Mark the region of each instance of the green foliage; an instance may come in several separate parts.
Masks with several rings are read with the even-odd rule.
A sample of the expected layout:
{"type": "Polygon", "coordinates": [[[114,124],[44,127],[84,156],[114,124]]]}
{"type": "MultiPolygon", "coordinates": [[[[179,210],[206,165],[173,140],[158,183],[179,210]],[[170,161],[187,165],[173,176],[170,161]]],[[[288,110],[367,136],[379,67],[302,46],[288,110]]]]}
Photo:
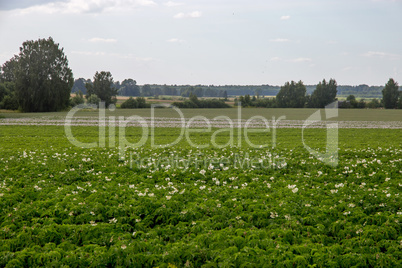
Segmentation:
{"type": "Polygon", "coordinates": [[[319,83],[314,91],[311,96],[311,107],[314,108],[323,108],[327,105],[335,101],[335,100],[337,93],[337,84],[335,80],[334,79],[330,79],[328,83],[327,83],[325,79],[323,81],[319,83]]]}
{"type": "Polygon", "coordinates": [[[79,78],[80,79],[76,79],[72,88],[71,92],[74,93],[81,91],[85,96],[87,93],[86,84],[89,83],[91,84],[93,82],[89,79],[79,78]]]}
{"type": "Polygon", "coordinates": [[[4,83],[0,83],[0,102],[2,101],[4,97],[10,93],[8,89],[4,83]]]}
{"type": "Polygon", "coordinates": [[[349,95],[346,100],[350,102],[356,101],[356,97],[353,95],[349,95]]]}
{"type": "MultiPolygon", "coordinates": [[[[187,87],[181,88],[180,93],[181,96],[184,97],[191,97],[189,96],[194,95],[198,97],[203,97],[204,95],[204,91],[202,87],[198,86],[194,87],[195,86],[189,86],[191,87],[187,87]]],[[[207,92],[210,94],[211,94],[211,92],[207,92]]]]}
{"type": "Polygon", "coordinates": [[[163,85],[162,89],[163,95],[177,95],[177,91],[176,88],[172,87],[173,86],[163,85]]]}
{"type": "Polygon", "coordinates": [[[140,96],[140,89],[135,80],[131,79],[125,79],[121,84],[121,85],[118,91],[118,94],[122,96],[140,96]]]}
{"type": "Polygon", "coordinates": [[[18,56],[15,55],[15,56],[8,61],[3,64],[0,68],[0,82],[12,82],[16,81],[16,73],[18,66],[18,56]]]}
{"type": "Polygon", "coordinates": [[[179,108],[230,108],[231,106],[227,104],[222,100],[214,99],[201,99],[200,101],[196,95],[191,93],[189,99],[182,102],[173,102],[172,106],[173,105],[179,108]]]}
{"type": "Polygon", "coordinates": [[[377,99],[372,99],[371,101],[366,104],[367,108],[371,108],[374,109],[382,107],[382,106],[381,102],[377,99]]]}
{"type": "Polygon", "coordinates": [[[74,107],[81,104],[85,103],[84,96],[83,98],[83,93],[80,91],[78,91],[73,98],[71,98],[70,102],[70,106],[74,107]]]}
{"type": "MultiPolygon", "coordinates": [[[[152,84],[146,86],[143,96],[151,96],[166,95],[175,96],[183,94],[183,96],[188,97],[191,92],[195,93],[193,89],[198,88],[196,95],[199,97],[208,97],[225,98],[226,96],[255,95],[257,99],[266,96],[272,97],[277,95],[280,89],[280,86],[265,85],[245,85],[247,86],[231,85],[218,86],[210,85],[198,85],[194,86],[182,85],[164,85],[152,84]]],[[[360,85],[356,86],[342,85],[337,86],[338,97],[345,98],[349,95],[354,95],[358,98],[381,98],[383,86],[376,86],[360,85]]],[[[123,96],[140,96],[141,94],[136,90],[140,90],[140,87],[130,88],[125,88],[124,81],[120,84],[118,81],[114,82],[114,86],[118,91],[118,95],[123,96]]],[[[83,78],[80,78],[75,81],[72,91],[73,93],[79,90],[86,94],[85,82],[91,81],[83,78]]],[[[317,85],[306,85],[307,93],[311,96],[317,85]]],[[[131,81],[132,79],[124,79],[131,81]]]]}
{"type": "Polygon", "coordinates": [[[138,108],[145,108],[147,107],[146,100],[144,97],[137,97],[136,99],[138,104],[138,108]]]}
{"type": "Polygon", "coordinates": [[[356,108],[358,107],[358,103],[354,95],[349,95],[346,99],[346,101],[343,101],[339,102],[339,108],[356,108]]]}
{"type": "Polygon", "coordinates": [[[128,109],[138,108],[138,104],[136,100],[137,99],[135,99],[131,97],[130,98],[123,102],[120,107],[123,108],[130,108],[128,109]]]}
{"type": "Polygon", "coordinates": [[[1,102],[0,103],[0,107],[1,109],[12,110],[18,110],[19,106],[18,101],[14,93],[11,94],[6,96],[5,96],[1,102]]]}
{"type": "Polygon", "coordinates": [[[15,79],[15,87],[16,97],[22,110],[26,112],[45,112],[62,110],[69,105],[70,93],[74,81],[71,69],[68,66],[68,60],[64,53],[63,48],[59,48],[59,44],[55,43],[51,37],[47,39],[40,39],[36,41],[27,41],[22,44],[19,55],[11,60],[14,70],[14,77],[10,76],[10,79],[15,79]]]}
{"type": "Polygon", "coordinates": [[[130,98],[126,100],[126,101],[122,103],[120,107],[123,108],[127,108],[131,109],[138,108],[149,108],[149,105],[146,104],[146,102],[145,98],[141,97],[138,97],[135,99],[131,97],[130,98]]]}
{"type": "Polygon", "coordinates": [[[398,109],[402,109],[402,91],[399,91],[399,96],[397,105],[398,109]]]}
{"type": "MultiPolygon", "coordinates": [[[[172,148],[156,148],[149,145],[129,150],[135,163],[131,169],[129,161],[119,161],[118,147],[86,149],[72,146],[66,139],[63,126],[2,126],[0,202],[0,267],[21,267],[258,267],[400,267],[402,263],[401,245],[400,176],[402,147],[398,141],[399,129],[340,129],[339,167],[332,168],[311,157],[300,144],[300,129],[278,129],[278,147],[269,152],[288,164],[280,168],[261,169],[249,166],[237,167],[215,164],[194,168],[182,169],[177,166],[161,166],[172,154],[172,148]],[[134,165],[140,159],[149,159],[151,164],[159,163],[159,169],[134,165]]],[[[188,162],[194,157],[211,160],[229,158],[236,153],[250,158],[265,159],[269,151],[246,146],[237,147],[197,149],[185,143],[178,143],[174,148],[175,155],[188,162]]],[[[91,142],[98,139],[98,127],[80,127],[74,129],[77,140],[91,142]]],[[[161,128],[154,132],[157,141],[165,141],[180,134],[180,129],[161,128]]],[[[322,149],[314,139],[321,136],[325,140],[326,130],[312,129],[307,138],[310,145],[322,149]]],[[[202,133],[194,133],[191,138],[202,144],[211,138],[202,133]]],[[[130,138],[141,136],[142,128],[130,128],[130,138]]],[[[269,133],[253,135],[254,140],[272,139],[269,133]]],[[[222,142],[228,139],[228,135],[218,135],[222,142]]]]}
{"type": "Polygon", "coordinates": [[[152,96],[153,94],[152,95],[152,90],[150,86],[151,85],[145,84],[147,85],[142,86],[141,93],[142,96],[152,96]]]}
{"type": "Polygon", "coordinates": [[[276,99],[274,98],[256,98],[254,95],[252,99],[249,94],[244,96],[240,96],[239,99],[235,99],[235,106],[238,106],[240,102],[241,104],[241,106],[244,107],[253,107],[272,108],[276,108],[277,106],[276,99]]]}
{"type": "Polygon", "coordinates": [[[365,99],[360,99],[358,103],[357,104],[357,108],[362,109],[366,108],[367,105],[365,99]]]}
{"type": "Polygon", "coordinates": [[[15,90],[15,83],[13,82],[2,82],[4,83],[0,83],[0,109],[13,110],[18,110],[19,106],[18,101],[16,97],[15,90]]]}
{"type": "Polygon", "coordinates": [[[283,108],[303,108],[306,102],[306,88],[303,83],[304,82],[300,81],[296,83],[293,81],[289,82],[286,82],[284,86],[282,86],[276,97],[276,99],[278,107],[283,108]]]}
{"type": "Polygon", "coordinates": [[[383,97],[384,108],[388,109],[392,109],[397,108],[398,103],[398,99],[400,94],[398,90],[399,87],[397,82],[395,82],[391,77],[389,80],[382,91],[383,97]]]}
{"type": "Polygon", "coordinates": [[[87,100],[88,105],[89,104],[96,105],[98,108],[98,106],[101,101],[101,100],[97,95],[93,94],[94,95],[90,95],[87,100]]]}
{"type": "Polygon", "coordinates": [[[381,92],[383,88],[382,86],[371,86],[364,84],[361,85],[356,86],[344,85],[339,85],[337,88],[338,93],[338,97],[346,97],[350,95],[354,95],[359,98],[379,98],[383,97],[381,92]]]}
{"type": "Polygon", "coordinates": [[[113,86],[113,81],[112,74],[109,72],[102,71],[100,72],[96,72],[93,79],[94,80],[92,84],[87,82],[86,86],[87,92],[87,96],[95,95],[98,96],[101,101],[105,102],[105,107],[107,107],[111,104],[115,104],[116,102],[117,89],[113,86]]]}

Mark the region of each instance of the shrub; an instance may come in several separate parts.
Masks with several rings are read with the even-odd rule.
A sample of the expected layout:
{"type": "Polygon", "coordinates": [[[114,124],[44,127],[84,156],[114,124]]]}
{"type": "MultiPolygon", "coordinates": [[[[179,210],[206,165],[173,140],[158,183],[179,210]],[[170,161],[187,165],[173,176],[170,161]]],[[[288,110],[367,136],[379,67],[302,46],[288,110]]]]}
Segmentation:
{"type": "Polygon", "coordinates": [[[88,105],[89,104],[93,104],[97,106],[100,104],[98,103],[102,101],[101,100],[97,95],[93,94],[94,95],[90,95],[87,100],[88,105]]]}
{"type": "Polygon", "coordinates": [[[136,100],[134,98],[130,97],[130,98],[126,100],[126,101],[122,103],[120,107],[123,108],[138,108],[138,104],[136,100]]]}
{"type": "Polygon", "coordinates": [[[6,95],[0,103],[0,107],[1,109],[12,110],[18,110],[19,106],[17,99],[15,96],[15,94],[10,94],[12,95],[6,95]]]}
{"type": "Polygon", "coordinates": [[[130,98],[126,100],[126,101],[122,103],[120,107],[123,108],[129,109],[142,108],[147,108],[150,106],[146,104],[146,102],[145,98],[141,97],[138,97],[135,99],[131,97],[130,98]]]}
{"type": "Polygon", "coordinates": [[[70,99],[70,104],[72,107],[76,106],[80,104],[83,104],[85,102],[83,96],[82,92],[80,90],[79,93],[78,91],[74,97],[70,99]]]}
{"type": "Polygon", "coordinates": [[[196,95],[191,94],[189,99],[188,99],[183,102],[174,102],[173,105],[179,108],[230,108],[231,106],[227,104],[222,100],[218,99],[211,99],[199,100],[196,95]]]}
{"type": "Polygon", "coordinates": [[[377,99],[372,99],[366,106],[369,108],[378,108],[382,107],[381,102],[377,99]]]}

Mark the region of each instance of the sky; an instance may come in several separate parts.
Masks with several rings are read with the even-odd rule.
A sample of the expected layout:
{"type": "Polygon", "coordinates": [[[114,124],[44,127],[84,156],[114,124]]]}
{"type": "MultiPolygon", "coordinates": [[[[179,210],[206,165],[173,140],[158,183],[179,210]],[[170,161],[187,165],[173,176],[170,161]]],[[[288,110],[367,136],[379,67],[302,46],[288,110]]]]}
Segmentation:
{"type": "Polygon", "coordinates": [[[24,41],[52,37],[64,50],[75,78],[92,78],[96,71],[110,71],[115,81],[131,78],[142,84],[262,85],[282,85],[286,82],[302,80],[306,84],[316,84],[323,79],[335,78],[339,85],[383,85],[392,77],[402,85],[402,0],[284,0],[280,1],[266,0],[113,0],[0,0],[0,65],[12,58],[24,41]]]}

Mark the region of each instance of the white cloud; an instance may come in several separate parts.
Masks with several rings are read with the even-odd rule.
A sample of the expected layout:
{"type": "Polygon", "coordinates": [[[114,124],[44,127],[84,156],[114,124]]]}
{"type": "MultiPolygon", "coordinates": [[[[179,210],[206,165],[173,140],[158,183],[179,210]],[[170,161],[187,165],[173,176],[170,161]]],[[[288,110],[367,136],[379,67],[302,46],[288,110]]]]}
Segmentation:
{"type": "Polygon", "coordinates": [[[297,58],[291,59],[288,61],[293,62],[312,62],[312,59],[310,58],[299,57],[297,58]]]}
{"type": "Polygon", "coordinates": [[[370,51],[366,53],[361,56],[368,57],[376,57],[390,59],[398,59],[402,57],[401,55],[384,52],[374,51],[370,51]]]}
{"type": "Polygon", "coordinates": [[[99,38],[95,37],[95,38],[88,39],[89,42],[93,42],[106,43],[115,43],[118,41],[115,39],[111,39],[99,38]]]}
{"type": "Polygon", "coordinates": [[[386,54],[385,52],[371,51],[368,52],[362,55],[366,57],[379,56],[385,56],[386,54]]]}
{"type": "Polygon", "coordinates": [[[181,39],[176,38],[172,38],[168,40],[167,41],[167,42],[176,43],[182,43],[186,41],[181,39]]]}
{"type": "Polygon", "coordinates": [[[290,16],[288,15],[283,15],[285,16],[281,16],[280,19],[281,20],[286,20],[290,19],[290,16]]]}
{"type": "Polygon", "coordinates": [[[135,1],[127,1],[129,2],[133,2],[139,5],[140,6],[156,6],[157,4],[157,3],[151,0],[139,0],[135,1]]]}
{"type": "Polygon", "coordinates": [[[185,14],[181,12],[182,13],[177,13],[174,17],[174,18],[179,19],[180,18],[184,18],[185,16],[185,14]]]}
{"type": "Polygon", "coordinates": [[[281,38],[275,38],[277,39],[272,39],[269,41],[274,42],[289,42],[290,40],[289,39],[281,38]]]}
{"type": "Polygon", "coordinates": [[[170,1],[167,2],[163,4],[168,7],[174,7],[183,5],[183,3],[176,2],[170,1]]]}
{"type": "Polygon", "coordinates": [[[271,61],[279,61],[282,59],[279,57],[274,57],[269,60],[271,61]]]}
{"type": "Polygon", "coordinates": [[[173,17],[177,19],[188,18],[198,18],[202,16],[202,12],[198,11],[194,11],[192,12],[184,13],[182,12],[178,13],[173,17]]]}
{"type": "Polygon", "coordinates": [[[38,13],[47,13],[45,14],[64,13],[76,14],[83,13],[93,13],[114,12],[112,11],[119,12],[132,9],[140,7],[148,7],[157,5],[154,1],[150,0],[120,0],[116,1],[110,0],[69,0],[65,2],[54,2],[40,5],[36,5],[26,8],[22,9],[18,9],[19,14],[38,13]]]}

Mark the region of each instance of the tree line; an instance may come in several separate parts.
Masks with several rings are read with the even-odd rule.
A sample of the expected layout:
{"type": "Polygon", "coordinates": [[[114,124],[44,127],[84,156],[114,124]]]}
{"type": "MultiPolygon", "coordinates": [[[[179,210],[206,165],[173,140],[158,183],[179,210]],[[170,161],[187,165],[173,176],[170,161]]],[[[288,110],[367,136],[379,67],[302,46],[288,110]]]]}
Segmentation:
{"type": "MultiPolygon", "coordinates": [[[[295,81],[287,82],[281,88],[275,98],[262,98],[255,96],[245,95],[235,99],[235,106],[240,105],[244,107],[286,108],[323,108],[327,105],[337,100],[337,83],[333,78],[328,81],[324,80],[318,83],[312,94],[307,94],[306,86],[304,85],[302,81],[296,82],[295,81]]],[[[398,83],[394,81],[391,77],[382,90],[382,100],[374,99],[367,103],[364,99],[357,101],[355,95],[349,95],[345,101],[338,101],[338,108],[376,108],[397,109],[402,109],[402,91],[399,91],[398,83]]]]}
{"type": "MultiPolygon", "coordinates": [[[[197,95],[197,97],[213,97],[224,98],[227,96],[234,96],[247,95],[259,97],[272,96],[276,96],[281,88],[280,86],[264,85],[225,85],[221,86],[211,85],[170,85],[146,84],[141,86],[134,80],[129,78],[120,83],[119,81],[114,82],[113,86],[117,89],[119,96],[146,96],[144,97],[151,96],[157,97],[161,95],[176,96],[189,97],[190,93],[197,95]]],[[[337,85],[337,96],[345,98],[350,95],[353,95],[357,98],[382,98],[382,90],[385,86],[371,86],[363,84],[358,86],[342,85],[337,85]]],[[[91,79],[80,78],[75,80],[72,90],[73,93],[80,91],[86,94],[85,83],[91,83],[91,79]]],[[[307,94],[311,94],[316,89],[317,85],[306,85],[307,94]]]]}
{"type": "MultiPolygon", "coordinates": [[[[228,98],[227,90],[221,90],[209,87],[201,86],[194,86],[188,85],[184,86],[154,85],[146,84],[142,86],[137,85],[137,81],[130,78],[124,80],[120,83],[119,81],[113,82],[112,87],[117,91],[117,95],[121,96],[136,97],[140,96],[145,97],[158,97],[162,95],[188,97],[192,94],[196,95],[198,97],[209,97],[228,98]]],[[[81,91],[83,94],[87,94],[87,88],[86,84],[92,84],[93,82],[89,79],[80,78],[75,81],[72,89],[72,93],[81,91]]]]}
{"type": "MultiPolygon", "coordinates": [[[[175,105],[184,108],[192,108],[229,107],[223,100],[200,100],[199,97],[218,97],[226,100],[230,94],[234,92],[253,91],[253,97],[247,94],[234,101],[244,106],[267,107],[298,108],[307,107],[322,108],[335,100],[338,93],[338,86],[334,79],[324,80],[314,87],[304,85],[302,81],[297,82],[293,81],[287,82],[279,88],[275,98],[264,98],[264,94],[276,92],[275,86],[264,85],[260,86],[204,86],[200,85],[192,86],[144,85],[139,87],[134,79],[125,79],[122,83],[114,81],[111,73],[106,71],[96,72],[92,80],[80,78],[74,81],[72,70],[68,67],[68,60],[62,48],[50,37],[46,39],[41,39],[34,41],[25,41],[20,48],[20,52],[2,65],[0,69],[0,109],[20,110],[26,112],[43,112],[58,111],[85,102],[84,93],[87,103],[96,104],[102,101],[107,105],[116,104],[116,95],[137,96],[136,100],[132,98],[123,106],[140,108],[145,107],[143,98],[138,97],[165,95],[178,95],[190,98],[183,102],[176,102],[175,105]],[[70,98],[71,91],[77,92],[74,97],[70,98]]],[[[382,97],[381,101],[374,100],[368,104],[356,101],[355,97],[351,94],[341,105],[346,108],[378,107],[382,106],[387,109],[402,108],[402,95],[397,82],[391,78],[382,89],[382,97]]],[[[366,91],[370,88],[362,86],[366,91]]]]}

